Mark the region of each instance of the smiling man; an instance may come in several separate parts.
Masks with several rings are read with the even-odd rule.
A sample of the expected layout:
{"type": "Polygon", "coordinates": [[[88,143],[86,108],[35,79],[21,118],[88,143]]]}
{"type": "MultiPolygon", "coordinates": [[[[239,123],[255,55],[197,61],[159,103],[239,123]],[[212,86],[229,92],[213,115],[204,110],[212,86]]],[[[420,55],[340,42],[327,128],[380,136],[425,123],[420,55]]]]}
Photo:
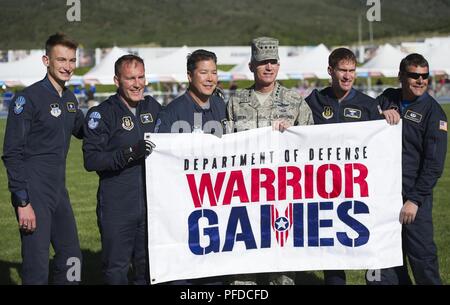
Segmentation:
{"type": "MultiPolygon", "coordinates": [[[[221,137],[226,131],[226,107],[220,92],[217,89],[218,78],[217,71],[217,58],[215,53],[202,49],[198,49],[187,56],[187,75],[189,83],[188,90],[182,95],[178,97],[168,104],[166,108],[160,113],[158,120],[156,129],[158,133],[206,133],[215,135],[221,137]]],[[[172,285],[210,284],[223,284],[224,277],[210,277],[197,279],[181,280],[175,281],[168,283],[172,285]]]]}
{"type": "Polygon", "coordinates": [[[403,241],[404,265],[396,268],[385,269],[381,270],[381,284],[412,284],[408,274],[407,259],[410,265],[416,283],[428,285],[441,284],[436,246],[433,239],[432,207],[433,195],[433,189],[443,171],[447,147],[447,118],[443,110],[436,100],[427,93],[429,81],[429,65],[427,61],[422,55],[414,53],[404,58],[400,64],[399,79],[402,87],[398,89],[391,88],[384,91],[377,99],[382,109],[398,111],[403,119],[402,132],[402,193],[404,203],[400,213],[400,221],[403,225],[402,237],[403,241]]]}
{"type": "Polygon", "coordinates": [[[230,99],[227,106],[227,116],[232,125],[232,129],[236,132],[255,128],[271,126],[278,130],[282,131],[290,126],[299,125],[308,125],[313,124],[313,120],[311,110],[300,95],[295,90],[291,90],[284,87],[276,81],[280,65],[278,51],[278,40],[270,37],[260,37],[253,39],[251,46],[252,52],[249,68],[254,75],[254,83],[250,88],[237,91],[230,99]]]}
{"type": "Polygon", "coordinates": [[[337,48],[330,54],[329,59],[328,73],[331,78],[331,86],[327,87],[320,91],[315,90],[305,99],[312,110],[315,124],[322,124],[363,121],[381,119],[382,117],[374,99],[353,88],[354,81],[356,80],[356,58],[354,54],[351,50],[344,48],[337,48]]]}
{"type": "Polygon", "coordinates": [[[55,252],[54,262],[53,279],[56,284],[76,283],[80,281],[81,255],[76,225],[65,182],[66,159],[72,135],[81,138],[83,134],[82,129],[83,116],[75,96],[64,84],[70,79],[75,69],[77,43],[60,32],[49,37],[46,43],[46,53],[41,60],[47,68],[47,74],[44,79],[26,88],[16,96],[9,110],[5,136],[3,161],[7,170],[9,186],[19,225],[22,247],[22,284],[47,284],[49,277],[49,248],[51,243],[55,252]],[[76,261],[79,276],[69,277],[67,273],[72,266],[76,261]]]}
{"type": "MultiPolygon", "coordinates": [[[[336,48],[329,56],[328,60],[329,64],[328,69],[328,73],[331,78],[331,86],[319,91],[315,89],[306,99],[306,101],[312,110],[315,124],[326,124],[364,121],[382,119],[378,105],[374,99],[353,88],[353,85],[356,78],[356,57],[352,51],[346,48],[336,48]]],[[[346,285],[346,275],[344,270],[325,270],[324,275],[325,285],[346,285]]],[[[389,123],[387,117],[392,118],[393,124],[398,123],[399,119],[398,114],[394,116],[395,111],[388,110],[384,115],[389,123]]]]}
{"type": "Polygon", "coordinates": [[[97,208],[98,223],[101,235],[102,249],[102,263],[104,280],[106,284],[118,284],[125,285],[129,283],[128,276],[131,264],[133,272],[133,276],[131,280],[134,284],[149,284],[147,248],[147,235],[145,183],[144,177],[145,157],[151,153],[155,145],[149,141],[144,140],[144,133],[153,132],[157,116],[161,108],[158,102],[150,96],[144,96],[144,88],[146,84],[144,62],[140,57],[133,55],[125,55],[116,60],[114,82],[118,89],[116,94],[110,97],[98,106],[91,108],[86,117],[84,130],[85,134],[83,142],[84,164],[87,171],[96,171],[99,177],[97,208]]]}
{"type": "MultiPolygon", "coordinates": [[[[242,90],[238,90],[230,99],[227,106],[227,115],[233,131],[238,132],[256,128],[272,126],[276,130],[283,131],[291,126],[300,125],[309,125],[313,124],[313,119],[311,110],[304,100],[295,90],[287,89],[276,81],[280,65],[278,50],[278,40],[270,37],[261,37],[253,39],[251,46],[251,59],[248,67],[254,76],[254,84],[249,88],[242,90]]],[[[232,276],[232,284],[252,285],[256,284],[295,285],[295,272],[283,273],[245,274],[232,276]]]]}
{"type": "Polygon", "coordinates": [[[156,130],[160,133],[209,133],[221,137],[225,131],[226,107],[223,99],[217,86],[218,82],[217,65],[217,58],[214,53],[203,49],[199,49],[188,55],[187,62],[187,75],[189,83],[188,90],[182,95],[170,102],[166,108],[162,111],[158,120],[156,130]]]}

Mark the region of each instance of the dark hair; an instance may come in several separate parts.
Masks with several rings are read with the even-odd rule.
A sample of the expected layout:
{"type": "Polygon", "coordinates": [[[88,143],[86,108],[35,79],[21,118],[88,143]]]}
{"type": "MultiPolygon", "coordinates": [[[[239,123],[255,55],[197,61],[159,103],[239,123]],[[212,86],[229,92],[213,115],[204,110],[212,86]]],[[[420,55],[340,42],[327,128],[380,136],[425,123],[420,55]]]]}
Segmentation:
{"type": "Polygon", "coordinates": [[[417,66],[430,68],[427,60],[420,54],[416,53],[412,53],[407,56],[401,60],[399,68],[400,72],[406,72],[407,67],[410,66],[417,66]]]}
{"type": "Polygon", "coordinates": [[[192,72],[195,70],[197,62],[207,60],[213,60],[216,65],[217,63],[217,57],[215,53],[205,50],[201,49],[197,49],[199,50],[196,50],[192,53],[188,54],[187,59],[187,70],[188,72],[192,72]]]}
{"type": "Polygon", "coordinates": [[[51,49],[57,45],[62,45],[70,49],[76,50],[78,46],[78,43],[70,38],[65,34],[60,32],[50,36],[47,40],[45,46],[46,56],[50,55],[51,49]]]}
{"type": "Polygon", "coordinates": [[[142,58],[136,55],[131,54],[127,54],[120,57],[115,63],[114,68],[115,76],[119,77],[123,66],[126,63],[137,62],[141,64],[145,67],[144,62],[142,58]]]}
{"type": "Polygon", "coordinates": [[[346,48],[338,48],[334,50],[333,50],[328,59],[328,63],[330,67],[335,68],[338,64],[342,60],[354,62],[356,64],[357,62],[355,54],[350,50],[346,48]]]}

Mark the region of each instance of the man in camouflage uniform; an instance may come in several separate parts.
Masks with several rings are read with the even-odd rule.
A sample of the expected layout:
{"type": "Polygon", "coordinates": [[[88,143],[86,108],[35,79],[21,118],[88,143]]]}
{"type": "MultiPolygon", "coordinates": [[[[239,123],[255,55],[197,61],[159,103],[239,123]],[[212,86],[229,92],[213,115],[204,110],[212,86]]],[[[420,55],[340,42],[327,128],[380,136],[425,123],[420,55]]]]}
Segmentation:
{"type": "Polygon", "coordinates": [[[279,84],[276,79],[280,65],[278,53],[278,40],[266,37],[261,37],[252,40],[252,52],[251,61],[249,64],[250,71],[254,73],[255,84],[249,88],[237,91],[230,99],[228,103],[228,120],[232,122],[233,130],[240,131],[269,126],[280,127],[281,131],[293,125],[308,125],[313,124],[312,112],[302,97],[294,90],[287,89],[279,84]]]}
{"type": "MultiPolygon", "coordinates": [[[[305,101],[296,91],[288,89],[280,85],[276,80],[280,65],[278,51],[278,40],[267,37],[261,37],[253,40],[251,46],[252,50],[251,61],[249,64],[250,71],[253,72],[255,82],[250,88],[237,91],[235,95],[231,96],[227,108],[227,115],[232,129],[236,132],[262,127],[272,126],[276,129],[282,131],[291,126],[300,125],[313,125],[313,118],[311,110],[305,101]]],[[[262,284],[291,285],[295,284],[295,273],[290,272],[288,273],[255,274],[239,275],[233,276],[232,284],[262,284]]]]}

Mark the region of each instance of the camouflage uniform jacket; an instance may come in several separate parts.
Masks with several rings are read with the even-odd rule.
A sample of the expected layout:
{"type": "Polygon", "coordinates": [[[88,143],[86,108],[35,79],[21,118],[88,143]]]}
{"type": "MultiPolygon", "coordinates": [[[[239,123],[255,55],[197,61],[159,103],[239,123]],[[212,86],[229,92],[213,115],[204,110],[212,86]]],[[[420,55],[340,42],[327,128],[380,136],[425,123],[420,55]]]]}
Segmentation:
{"type": "Polygon", "coordinates": [[[313,125],[313,120],[312,111],[302,97],[294,90],[285,88],[277,82],[272,92],[263,104],[260,103],[254,91],[254,85],[250,88],[237,91],[236,94],[230,97],[227,108],[227,116],[232,125],[231,129],[235,131],[242,131],[262,127],[271,126],[273,121],[280,120],[287,120],[292,126],[299,125],[313,125]]]}

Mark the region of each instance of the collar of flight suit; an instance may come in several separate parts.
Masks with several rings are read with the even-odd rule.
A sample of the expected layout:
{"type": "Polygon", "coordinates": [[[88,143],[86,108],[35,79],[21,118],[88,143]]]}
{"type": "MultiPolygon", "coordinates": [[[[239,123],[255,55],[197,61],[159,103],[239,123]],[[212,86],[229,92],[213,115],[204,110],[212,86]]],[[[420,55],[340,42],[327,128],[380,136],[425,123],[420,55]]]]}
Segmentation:
{"type": "MultiPolygon", "coordinates": [[[[42,81],[41,81],[43,86],[54,95],[60,97],[58,92],[49,79],[48,74],[46,74],[46,75],[42,81]]],[[[64,96],[67,92],[68,89],[65,85],[63,88],[61,97],[65,97],[64,96]]]]}

